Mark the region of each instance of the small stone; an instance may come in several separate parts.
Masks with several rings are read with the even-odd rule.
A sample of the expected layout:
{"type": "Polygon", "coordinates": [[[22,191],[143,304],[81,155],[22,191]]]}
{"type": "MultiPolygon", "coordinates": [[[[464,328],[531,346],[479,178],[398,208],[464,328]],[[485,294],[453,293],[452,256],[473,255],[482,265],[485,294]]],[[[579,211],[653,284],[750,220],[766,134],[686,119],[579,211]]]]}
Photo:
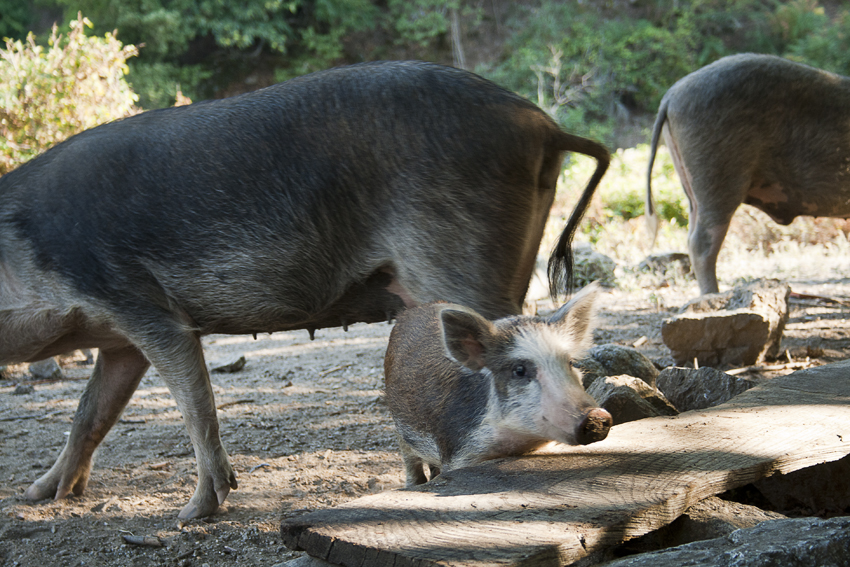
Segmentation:
{"type": "Polygon", "coordinates": [[[623,374],[641,379],[653,388],[659,371],[651,361],[636,349],[615,344],[606,344],[592,347],[585,358],[575,362],[582,371],[583,375],[583,383],[586,388],[600,376],[618,376],[623,374]]]}
{"type": "Polygon", "coordinates": [[[675,367],[670,367],[661,371],[656,382],[658,388],[666,397],[680,412],[703,409],[721,404],[757,385],[758,381],[743,377],[733,376],[711,367],[703,367],[698,369],[675,367]]]}
{"type": "Polygon", "coordinates": [[[671,403],[666,400],[662,394],[639,379],[628,375],[600,377],[587,389],[587,393],[604,409],[612,415],[614,425],[645,418],[663,415],[671,416],[678,413],[671,403]]]}
{"type": "Polygon", "coordinates": [[[25,395],[32,394],[35,390],[33,386],[28,384],[18,384],[12,393],[14,395],[25,395]]]}
{"type": "Polygon", "coordinates": [[[62,370],[54,358],[48,358],[43,360],[35,362],[29,364],[29,372],[36,380],[59,380],[63,378],[62,370]]]}
{"type": "Polygon", "coordinates": [[[585,244],[577,246],[573,251],[574,257],[573,279],[576,286],[585,286],[595,281],[611,284],[615,279],[615,275],[616,261],[609,257],[593,250],[590,246],[585,244]]]}
{"type": "Polygon", "coordinates": [[[215,373],[234,373],[243,369],[246,364],[246,359],[244,355],[232,361],[224,363],[213,363],[210,370],[215,373]]]}
{"type": "Polygon", "coordinates": [[[638,270],[656,273],[663,275],[670,270],[675,270],[683,275],[688,274],[691,270],[691,266],[689,254],[681,252],[665,252],[661,253],[652,254],[644,259],[638,266],[638,270]]]}

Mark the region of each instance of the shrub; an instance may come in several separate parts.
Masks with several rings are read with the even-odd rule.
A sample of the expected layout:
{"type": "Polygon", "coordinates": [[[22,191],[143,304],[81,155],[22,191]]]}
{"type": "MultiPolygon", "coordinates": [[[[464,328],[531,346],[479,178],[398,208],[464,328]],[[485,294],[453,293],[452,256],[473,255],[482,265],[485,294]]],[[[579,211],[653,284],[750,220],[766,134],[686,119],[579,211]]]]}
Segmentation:
{"type": "MultiPolygon", "coordinates": [[[[618,150],[613,154],[611,163],[598,188],[584,222],[591,230],[594,225],[602,225],[614,219],[629,220],[644,215],[644,201],[646,186],[646,171],[649,154],[649,145],[640,145],[635,148],[618,150]]],[[[686,225],[688,206],[687,198],[679,182],[667,146],[660,145],[653,168],[652,187],[658,215],[662,220],[673,221],[680,225],[686,225]]],[[[577,201],[579,195],[595,167],[595,160],[584,156],[574,157],[564,172],[555,206],[567,208],[577,201]]]]}
{"type": "Polygon", "coordinates": [[[3,135],[0,139],[0,175],[31,159],[49,147],[83,130],[105,122],[123,117],[131,113],[136,97],[125,81],[126,59],[137,54],[135,46],[124,46],[111,33],[101,37],[86,37],[84,29],[93,25],[79,14],[70,24],[70,32],[64,37],[58,34],[55,24],[46,49],[37,44],[31,32],[24,41],[6,41],[6,49],[0,49],[0,129],[3,135]]]}
{"type": "MultiPolygon", "coordinates": [[[[635,262],[649,252],[649,240],[643,213],[649,145],[641,145],[632,149],[619,150],[612,154],[611,165],[600,183],[576,235],[576,243],[591,243],[595,250],[620,261],[635,262]]],[[[675,171],[667,146],[660,146],[654,163],[652,189],[660,222],[656,249],[685,250],[688,202],[675,171]]],[[[564,226],[588,180],[595,169],[596,163],[591,157],[573,155],[559,181],[556,197],[541,247],[541,254],[547,255],[564,226]]]]}
{"type": "Polygon", "coordinates": [[[846,75],[850,75],[850,11],[845,9],[838,13],[831,22],[823,14],[823,9],[815,7],[812,18],[816,23],[817,27],[805,35],[801,34],[794,42],[789,45],[785,54],[790,58],[824,69],[846,75]]]}

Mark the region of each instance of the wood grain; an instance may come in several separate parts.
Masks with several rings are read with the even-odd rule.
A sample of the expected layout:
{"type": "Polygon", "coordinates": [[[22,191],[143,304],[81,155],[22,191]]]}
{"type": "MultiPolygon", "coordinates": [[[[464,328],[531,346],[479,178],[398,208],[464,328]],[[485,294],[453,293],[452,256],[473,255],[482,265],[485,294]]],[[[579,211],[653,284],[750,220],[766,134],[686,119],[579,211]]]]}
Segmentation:
{"type": "Polygon", "coordinates": [[[755,388],[720,406],[675,416],[639,420],[614,427],[606,441],[583,447],[558,446],[543,454],[491,461],[475,467],[453,471],[415,489],[393,491],[362,498],[333,509],[317,511],[282,523],[281,530],[286,546],[345,567],[484,566],[566,566],[586,556],[669,523],[697,501],[778,472],[785,473],[850,455],[850,361],[802,370],[755,388]]]}

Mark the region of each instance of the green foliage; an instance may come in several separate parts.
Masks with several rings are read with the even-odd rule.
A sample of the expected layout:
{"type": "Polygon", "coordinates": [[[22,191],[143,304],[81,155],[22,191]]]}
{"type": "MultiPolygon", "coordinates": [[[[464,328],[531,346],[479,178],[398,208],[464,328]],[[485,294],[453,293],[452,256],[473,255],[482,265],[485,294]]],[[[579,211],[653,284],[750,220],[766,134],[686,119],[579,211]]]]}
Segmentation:
{"type": "Polygon", "coordinates": [[[212,77],[225,78],[244,69],[244,64],[262,53],[271,54],[287,65],[280,72],[280,80],[333,65],[343,57],[343,41],[348,34],[374,27],[378,18],[378,10],[370,0],[217,0],[56,0],[71,9],[81,9],[97,21],[100,31],[118,29],[123,40],[141,46],[139,59],[132,62],[134,83],[144,107],[157,107],[170,105],[178,87],[200,99],[212,93],[207,83],[212,77]]]}
{"type": "Polygon", "coordinates": [[[783,52],[797,43],[806,39],[806,37],[827,27],[829,20],[822,7],[818,6],[817,0],[793,0],[785,4],[778,4],[774,13],[768,17],[767,22],[771,29],[771,35],[777,52],[783,52]]]}
{"type": "Polygon", "coordinates": [[[610,142],[617,117],[631,110],[649,110],[654,108],[669,85],[695,67],[694,25],[688,17],[679,18],[673,27],[662,27],[644,19],[603,19],[595,10],[574,3],[546,2],[525,16],[521,29],[517,28],[507,47],[506,56],[493,67],[478,69],[485,75],[534,100],[571,131],[610,142]]]}
{"type": "Polygon", "coordinates": [[[154,62],[136,61],[132,68],[132,72],[127,79],[134,92],[138,94],[138,105],[146,109],[168,107],[175,103],[178,90],[191,99],[198,100],[205,98],[198,86],[209,80],[214,72],[201,65],[179,65],[167,62],[154,62]]]}
{"type": "Polygon", "coordinates": [[[845,75],[850,75],[850,11],[844,10],[836,18],[817,33],[812,33],[802,37],[790,46],[786,54],[790,58],[845,75]]]}
{"type": "Polygon", "coordinates": [[[450,28],[450,14],[452,10],[457,10],[464,16],[471,19],[471,27],[475,27],[480,23],[483,9],[479,6],[473,6],[460,0],[388,0],[389,11],[388,18],[397,35],[395,43],[418,47],[422,49],[427,48],[431,43],[448,32],[450,28]]]}
{"type": "Polygon", "coordinates": [[[398,35],[397,41],[403,41],[424,47],[436,37],[447,32],[450,26],[448,13],[451,8],[457,8],[459,3],[457,0],[389,0],[388,4],[391,19],[394,23],[394,27],[398,35]]]}
{"type": "Polygon", "coordinates": [[[131,112],[136,97],[124,79],[128,71],[126,60],[138,53],[134,46],[123,46],[110,32],[101,37],[85,36],[85,26],[92,27],[90,20],[79,16],[70,23],[70,32],[65,36],[59,35],[54,24],[47,48],[37,44],[33,35],[29,34],[25,41],[6,41],[6,49],[0,49],[0,130],[4,136],[0,140],[0,174],[5,173],[53,145],[76,133],[101,123],[123,117],[131,112]]]}
{"type": "Polygon", "coordinates": [[[842,6],[838,7],[833,17],[828,17],[823,8],[816,0],[793,0],[785,4],[778,4],[774,12],[766,18],[766,25],[759,28],[755,43],[764,50],[821,68],[846,75],[850,75],[850,8],[842,6]]]}
{"type": "Polygon", "coordinates": [[[303,6],[305,23],[299,26],[289,50],[288,66],[275,74],[277,80],[283,80],[330,67],[340,61],[344,53],[343,42],[347,35],[357,32],[372,29],[377,25],[379,14],[377,7],[368,0],[317,0],[311,4],[304,2],[303,6]],[[307,10],[308,6],[312,7],[312,11],[307,10]]]}
{"type": "MultiPolygon", "coordinates": [[[[612,154],[611,164],[598,188],[586,220],[591,229],[595,225],[603,225],[614,219],[629,220],[644,215],[644,201],[649,150],[649,145],[643,144],[634,148],[618,150],[612,154]]],[[[677,176],[669,152],[665,146],[659,146],[653,168],[652,187],[659,218],[666,221],[674,221],[680,225],[687,225],[688,202],[677,176]]],[[[564,171],[559,198],[574,203],[595,168],[595,161],[590,157],[576,156],[564,171]]]]}
{"type": "Polygon", "coordinates": [[[97,22],[96,35],[117,29],[122,41],[140,46],[140,56],[130,61],[132,85],[144,109],[171,105],[179,89],[195,100],[217,96],[223,89],[253,74],[259,86],[336,65],[372,59],[410,57],[448,62],[451,42],[447,41],[454,12],[460,14],[462,41],[477,60],[489,43],[477,41],[493,36],[491,14],[513,18],[495,22],[496,36],[506,38],[495,61],[482,63],[476,71],[538,103],[566,129],[616,146],[637,117],[653,113],[662,95],[679,78],[723,56],[742,50],[773,53],[850,76],[850,5],[831,2],[827,11],[815,0],[641,0],[635,3],[618,0],[541,0],[518,3],[494,12],[487,3],[465,0],[159,0],[0,0],[0,28],[21,34],[33,12],[58,3],[75,12],[80,8],[97,22]]]}
{"type": "Polygon", "coordinates": [[[601,43],[598,48],[597,68],[609,72],[613,83],[612,90],[617,93],[630,92],[634,97],[636,105],[640,108],[655,108],[669,85],[694,67],[693,44],[694,30],[688,18],[682,18],[673,31],[658,27],[645,20],[607,22],[602,29],[601,43]]]}
{"type": "Polygon", "coordinates": [[[225,0],[57,0],[72,10],[80,9],[98,21],[98,30],[118,29],[125,41],[144,46],[142,58],[157,60],[184,54],[193,39],[210,35],[219,46],[245,48],[253,46],[257,41],[265,42],[273,49],[282,50],[293,33],[287,19],[297,8],[299,1],[267,0],[244,0],[238,3],[225,0]]]}

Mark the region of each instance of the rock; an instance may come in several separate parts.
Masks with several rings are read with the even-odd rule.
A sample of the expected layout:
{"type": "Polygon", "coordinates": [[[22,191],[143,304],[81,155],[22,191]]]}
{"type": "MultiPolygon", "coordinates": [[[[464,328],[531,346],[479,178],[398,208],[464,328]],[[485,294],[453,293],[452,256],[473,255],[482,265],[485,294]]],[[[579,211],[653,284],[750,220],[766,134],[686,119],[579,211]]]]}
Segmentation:
{"type": "Polygon", "coordinates": [[[586,391],[592,396],[601,407],[605,409],[612,415],[614,425],[645,418],[663,415],[674,415],[678,413],[671,403],[666,400],[662,394],[639,379],[631,376],[622,375],[597,378],[586,391]]]}
{"type": "Polygon", "coordinates": [[[91,365],[95,363],[95,357],[91,349],[87,348],[83,348],[78,351],[84,358],[84,364],[91,365]]]}
{"type": "Polygon", "coordinates": [[[765,511],[755,506],[726,501],[716,497],[710,497],[691,506],[678,518],[670,524],[624,544],[621,548],[631,553],[652,551],[725,536],[736,530],[753,527],[764,521],[786,518],[785,516],[776,512],[765,511]]]}
{"type": "Polygon", "coordinates": [[[581,287],[589,284],[595,281],[611,284],[615,281],[615,275],[616,261],[605,255],[595,251],[587,244],[577,245],[573,251],[574,257],[573,277],[575,285],[581,287]]]}
{"type": "Polygon", "coordinates": [[[583,385],[586,390],[598,379],[609,375],[604,366],[594,359],[588,356],[588,357],[573,362],[574,366],[582,371],[582,381],[583,385]]]}
{"type": "Polygon", "coordinates": [[[243,369],[246,363],[246,359],[244,355],[232,361],[224,363],[220,363],[216,362],[211,365],[211,371],[217,373],[234,373],[243,369]]]}
{"type": "Polygon", "coordinates": [[[34,386],[27,384],[18,384],[12,393],[12,395],[27,395],[35,392],[34,386]]]}
{"type": "Polygon", "coordinates": [[[58,380],[63,378],[63,374],[61,368],[58,364],[55,359],[51,357],[40,361],[34,362],[29,364],[29,371],[33,378],[40,380],[58,380]]]}
{"type": "Polygon", "coordinates": [[[793,360],[803,360],[809,358],[820,358],[824,357],[825,353],[824,349],[816,345],[805,345],[801,346],[797,346],[786,349],[789,355],[793,360]]]}
{"type": "Polygon", "coordinates": [[[779,350],[783,331],[788,318],[788,299],[791,287],[775,280],[758,280],[724,293],[708,294],[686,304],[677,316],[664,320],[662,324],[662,338],[677,364],[689,363],[697,359],[700,366],[739,365],[751,365],[771,357],[775,357],[779,350]]]}
{"type": "Polygon", "coordinates": [[[770,504],[777,509],[789,511],[803,509],[808,513],[819,514],[823,511],[843,511],[850,507],[850,457],[845,457],[836,461],[828,462],[805,468],[786,474],[778,473],[755,482],[754,485],[770,504]]]}
{"type": "MultiPolygon", "coordinates": [[[[613,284],[615,278],[614,271],[617,263],[611,258],[595,251],[586,243],[575,247],[573,251],[574,259],[573,277],[575,286],[582,287],[596,280],[602,283],[613,284]]],[[[539,254],[536,259],[535,265],[523,305],[523,313],[527,315],[546,315],[555,311],[556,306],[552,305],[549,295],[548,270],[548,258],[539,254]]]]}
{"type": "Polygon", "coordinates": [[[679,412],[702,409],[715,406],[725,402],[737,395],[757,385],[758,381],[742,377],[733,376],[711,367],[702,367],[698,369],[675,367],[668,367],[659,373],[656,383],[657,387],[679,412]]]}
{"type": "Polygon", "coordinates": [[[608,344],[592,347],[585,358],[575,362],[582,371],[583,375],[583,383],[586,389],[599,377],[606,376],[628,375],[641,379],[651,387],[655,387],[655,382],[659,372],[652,361],[636,350],[632,348],[614,344],[608,344]]]}
{"type": "Polygon", "coordinates": [[[704,567],[847,567],[850,556],[850,517],[837,517],[832,519],[809,518],[780,519],[763,522],[752,528],[736,530],[727,536],[633,556],[596,565],[607,567],[678,567],[689,565],[704,567]]]}
{"type": "Polygon", "coordinates": [[[674,270],[682,275],[690,273],[691,269],[690,259],[688,253],[678,252],[667,252],[661,253],[651,254],[638,264],[638,270],[652,272],[664,275],[670,270],[674,270]]]}

